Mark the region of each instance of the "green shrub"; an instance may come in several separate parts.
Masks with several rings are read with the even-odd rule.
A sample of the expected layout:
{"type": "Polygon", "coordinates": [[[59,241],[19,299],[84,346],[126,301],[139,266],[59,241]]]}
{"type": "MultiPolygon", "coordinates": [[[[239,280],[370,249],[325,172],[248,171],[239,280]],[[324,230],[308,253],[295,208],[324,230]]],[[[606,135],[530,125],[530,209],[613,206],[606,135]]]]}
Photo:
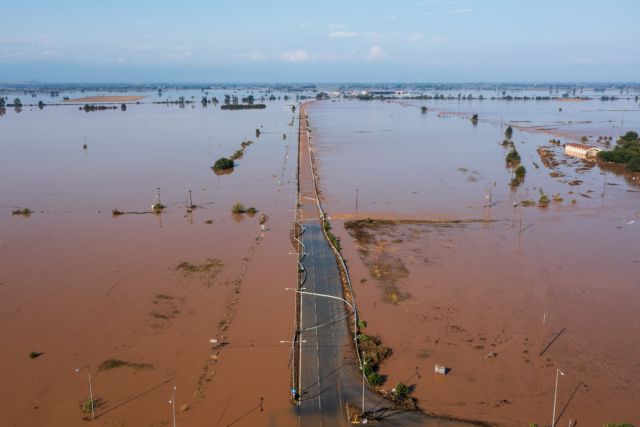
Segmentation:
{"type": "Polygon", "coordinates": [[[598,158],[603,161],[624,164],[627,170],[631,172],[640,172],[640,140],[636,131],[628,131],[625,135],[621,136],[613,150],[601,151],[598,154],[598,158]]]}
{"type": "Polygon", "coordinates": [[[509,139],[511,139],[513,134],[513,130],[511,126],[508,126],[505,131],[504,133],[506,138],[509,139]]]}
{"type": "Polygon", "coordinates": [[[526,173],[526,168],[521,165],[516,168],[515,172],[515,176],[511,183],[512,186],[517,186],[524,182],[525,177],[526,173]]]}
{"type": "Polygon", "coordinates": [[[408,396],[409,392],[409,389],[407,385],[402,382],[398,382],[395,387],[394,390],[394,394],[397,400],[401,401],[405,400],[408,396]]]}
{"type": "Polygon", "coordinates": [[[516,165],[520,163],[521,159],[521,158],[519,154],[515,148],[512,148],[510,152],[507,154],[506,159],[507,164],[512,165],[516,165]]]}
{"type": "Polygon", "coordinates": [[[233,214],[241,214],[246,212],[246,210],[245,206],[241,203],[240,202],[236,202],[232,207],[231,210],[233,214]]]}
{"type": "Polygon", "coordinates": [[[219,170],[230,169],[234,168],[235,165],[233,160],[229,158],[222,157],[215,162],[213,168],[215,170],[219,170]]]}

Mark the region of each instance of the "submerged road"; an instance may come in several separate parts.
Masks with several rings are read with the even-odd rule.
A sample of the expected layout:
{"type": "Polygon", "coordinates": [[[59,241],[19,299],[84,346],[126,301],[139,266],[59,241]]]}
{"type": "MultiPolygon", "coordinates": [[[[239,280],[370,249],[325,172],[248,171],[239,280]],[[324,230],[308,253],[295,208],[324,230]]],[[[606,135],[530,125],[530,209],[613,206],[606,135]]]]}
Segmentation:
{"type": "MultiPolygon", "coordinates": [[[[446,426],[451,427],[464,426],[468,424],[429,417],[417,412],[409,412],[396,409],[393,403],[384,399],[365,386],[363,391],[362,375],[358,367],[358,360],[353,349],[353,336],[348,322],[353,322],[353,315],[342,300],[300,293],[300,311],[298,328],[300,336],[298,368],[300,400],[297,409],[300,426],[349,426],[346,406],[348,402],[361,408],[363,397],[365,410],[386,426],[446,426]]],[[[299,192],[298,199],[300,216],[304,231],[300,237],[307,254],[300,260],[307,276],[300,291],[333,296],[340,298],[344,297],[337,260],[322,230],[311,161],[305,110],[305,105],[300,110],[299,156],[299,192]]]]}

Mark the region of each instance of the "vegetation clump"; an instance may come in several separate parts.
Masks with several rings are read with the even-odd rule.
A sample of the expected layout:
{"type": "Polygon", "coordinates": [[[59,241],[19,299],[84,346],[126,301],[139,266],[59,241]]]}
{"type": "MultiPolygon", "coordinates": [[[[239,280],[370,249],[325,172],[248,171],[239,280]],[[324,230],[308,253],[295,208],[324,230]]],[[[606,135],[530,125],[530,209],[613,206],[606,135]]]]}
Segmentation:
{"type": "Polygon", "coordinates": [[[394,388],[393,391],[394,398],[399,402],[403,402],[409,397],[409,393],[410,391],[408,386],[402,382],[398,382],[394,388]]]}
{"type": "Polygon", "coordinates": [[[426,106],[422,106],[421,108],[421,112],[424,114],[428,112],[428,108],[426,106]]]}
{"type": "Polygon", "coordinates": [[[118,368],[124,366],[130,367],[134,369],[153,369],[153,365],[146,363],[141,363],[131,362],[114,358],[112,358],[104,361],[100,364],[98,370],[101,371],[118,368]]]}
{"type": "Polygon", "coordinates": [[[521,159],[520,155],[519,154],[515,148],[511,148],[513,149],[508,153],[506,157],[506,161],[507,165],[512,166],[518,165],[520,163],[521,159]]]}
{"type": "Polygon", "coordinates": [[[506,138],[510,140],[512,138],[513,132],[513,128],[510,126],[508,126],[505,131],[504,134],[506,138]]]}
{"type": "Polygon", "coordinates": [[[235,110],[254,109],[262,109],[266,108],[266,104],[225,104],[221,106],[222,111],[223,110],[235,110]]]}
{"type": "Polygon", "coordinates": [[[383,379],[378,373],[380,364],[392,355],[392,350],[388,347],[382,345],[382,341],[377,337],[364,334],[360,334],[358,337],[359,348],[363,356],[363,365],[364,375],[368,383],[372,386],[378,386],[383,383],[383,379]]]}
{"type": "Polygon", "coordinates": [[[24,209],[20,209],[13,211],[12,210],[12,215],[19,215],[27,217],[29,217],[33,212],[31,209],[27,208],[22,208],[24,209]]]}
{"type": "Polygon", "coordinates": [[[511,182],[511,187],[516,187],[520,185],[524,181],[526,173],[526,168],[521,165],[516,168],[514,173],[514,177],[511,182]]]}
{"type": "Polygon", "coordinates": [[[473,116],[471,118],[471,122],[475,125],[477,124],[479,120],[478,115],[479,114],[473,114],[473,116]]]}
{"type": "Polygon", "coordinates": [[[329,240],[334,247],[335,247],[338,252],[341,252],[341,246],[340,241],[331,231],[331,226],[328,220],[327,221],[326,217],[323,223],[323,227],[327,235],[329,240]]]}
{"type": "Polygon", "coordinates": [[[220,260],[213,258],[207,258],[203,263],[199,264],[195,264],[184,261],[178,264],[175,268],[175,270],[180,270],[188,274],[195,273],[200,273],[211,272],[212,270],[220,268],[222,266],[222,262],[220,260]]]}
{"type": "Polygon", "coordinates": [[[232,206],[231,210],[233,214],[242,214],[246,212],[246,209],[243,203],[237,202],[232,206]]]}
{"type": "Polygon", "coordinates": [[[233,169],[235,165],[234,160],[229,158],[223,157],[221,158],[220,158],[215,162],[213,167],[212,167],[214,171],[221,170],[233,169]]]}
{"type": "Polygon", "coordinates": [[[538,201],[538,206],[543,207],[547,207],[550,201],[550,200],[547,194],[546,195],[541,187],[539,191],[540,193],[540,197],[538,201]]]}
{"type": "Polygon", "coordinates": [[[628,131],[625,135],[621,136],[613,150],[601,151],[598,154],[598,158],[603,161],[608,162],[617,163],[625,165],[627,171],[632,172],[640,172],[640,138],[637,132],[633,131],[628,131]]]}

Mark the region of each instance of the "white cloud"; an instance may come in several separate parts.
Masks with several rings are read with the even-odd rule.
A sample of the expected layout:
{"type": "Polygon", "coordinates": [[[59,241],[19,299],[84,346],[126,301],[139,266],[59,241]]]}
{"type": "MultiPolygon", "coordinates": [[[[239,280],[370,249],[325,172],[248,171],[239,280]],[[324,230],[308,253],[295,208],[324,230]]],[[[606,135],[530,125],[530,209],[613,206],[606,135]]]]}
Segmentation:
{"type": "Polygon", "coordinates": [[[421,40],[424,36],[424,34],[420,33],[413,33],[407,37],[407,40],[413,42],[421,40]]]}
{"type": "Polygon", "coordinates": [[[331,31],[328,35],[328,37],[335,38],[350,38],[359,36],[360,35],[356,32],[344,31],[331,31]]]}
{"type": "Polygon", "coordinates": [[[305,61],[309,59],[309,55],[306,50],[299,49],[299,50],[284,52],[280,55],[281,58],[287,61],[292,62],[301,62],[305,61]]]}
{"type": "Polygon", "coordinates": [[[458,8],[460,9],[455,9],[450,11],[450,13],[455,14],[460,14],[471,13],[472,11],[472,9],[468,8],[458,8]]]}
{"type": "Polygon", "coordinates": [[[377,45],[373,45],[369,50],[368,60],[369,59],[370,60],[385,59],[388,55],[388,53],[377,45]]]}
{"type": "Polygon", "coordinates": [[[259,52],[249,52],[247,53],[242,53],[237,55],[237,58],[250,61],[257,62],[263,61],[267,59],[267,55],[263,53],[259,52]]]}
{"type": "Polygon", "coordinates": [[[429,42],[430,44],[435,45],[443,44],[449,40],[449,37],[443,35],[438,33],[436,33],[430,37],[429,42]]]}

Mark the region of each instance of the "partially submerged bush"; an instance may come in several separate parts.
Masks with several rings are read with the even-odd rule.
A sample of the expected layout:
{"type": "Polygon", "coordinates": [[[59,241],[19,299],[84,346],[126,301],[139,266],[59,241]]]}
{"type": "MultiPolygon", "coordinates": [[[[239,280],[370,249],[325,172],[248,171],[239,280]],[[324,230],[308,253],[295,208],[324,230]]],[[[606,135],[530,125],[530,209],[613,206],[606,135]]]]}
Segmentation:
{"type": "Polygon", "coordinates": [[[123,366],[130,367],[134,369],[153,369],[153,365],[146,363],[141,363],[131,362],[114,358],[105,360],[101,363],[98,370],[101,371],[118,368],[123,366]]]}
{"type": "Polygon", "coordinates": [[[540,197],[538,203],[539,206],[542,207],[547,207],[550,201],[548,196],[544,193],[543,189],[540,189],[540,197]]]}
{"type": "Polygon", "coordinates": [[[515,148],[512,148],[510,152],[507,154],[506,159],[506,163],[510,166],[514,166],[520,163],[521,159],[520,155],[519,154],[515,148]]]}
{"type": "Polygon", "coordinates": [[[504,134],[507,139],[511,139],[513,134],[513,128],[510,126],[508,126],[505,131],[504,134]]]}
{"type": "Polygon", "coordinates": [[[233,214],[242,214],[246,212],[246,208],[245,207],[242,203],[238,202],[237,202],[232,206],[231,210],[233,214]]]}
{"type": "Polygon", "coordinates": [[[31,215],[33,213],[31,209],[27,208],[22,208],[24,209],[20,209],[13,211],[12,210],[12,215],[19,215],[27,217],[31,215]]]}
{"type": "Polygon", "coordinates": [[[229,158],[223,157],[222,157],[215,162],[213,168],[215,170],[221,170],[230,169],[234,168],[235,164],[233,160],[229,158]]]}
{"type": "Polygon", "coordinates": [[[517,167],[515,171],[515,175],[511,182],[511,185],[515,187],[519,185],[524,181],[526,173],[526,168],[521,165],[517,167]]]}

